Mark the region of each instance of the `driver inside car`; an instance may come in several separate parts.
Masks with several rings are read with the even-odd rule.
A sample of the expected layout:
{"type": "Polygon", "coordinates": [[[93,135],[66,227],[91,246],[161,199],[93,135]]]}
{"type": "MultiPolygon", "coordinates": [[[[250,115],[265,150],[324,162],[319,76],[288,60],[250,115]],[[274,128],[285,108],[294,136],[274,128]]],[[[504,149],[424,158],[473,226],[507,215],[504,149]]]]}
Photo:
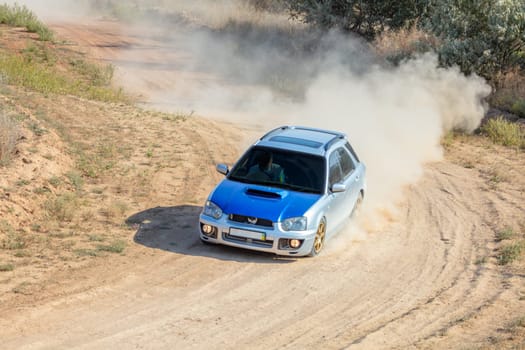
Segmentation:
{"type": "Polygon", "coordinates": [[[281,166],[273,162],[273,158],[271,152],[265,152],[260,154],[257,158],[257,164],[251,166],[246,177],[251,180],[257,181],[268,182],[273,182],[284,183],[285,178],[283,170],[281,166]]]}

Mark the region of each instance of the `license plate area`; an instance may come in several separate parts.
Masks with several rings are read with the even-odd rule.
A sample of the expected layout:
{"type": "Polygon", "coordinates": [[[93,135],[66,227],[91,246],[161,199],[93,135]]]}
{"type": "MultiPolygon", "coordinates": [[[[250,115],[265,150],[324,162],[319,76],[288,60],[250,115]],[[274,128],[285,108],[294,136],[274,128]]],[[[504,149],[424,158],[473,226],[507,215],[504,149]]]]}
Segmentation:
{"type": "Polygon", "coordinates": [[[262,232],[245,230],[238,229],[234,228],[230,228],[230,235],[236,237],[247,238],[257,240],[265,241],[266,239],[266,233],[262,232]]]}

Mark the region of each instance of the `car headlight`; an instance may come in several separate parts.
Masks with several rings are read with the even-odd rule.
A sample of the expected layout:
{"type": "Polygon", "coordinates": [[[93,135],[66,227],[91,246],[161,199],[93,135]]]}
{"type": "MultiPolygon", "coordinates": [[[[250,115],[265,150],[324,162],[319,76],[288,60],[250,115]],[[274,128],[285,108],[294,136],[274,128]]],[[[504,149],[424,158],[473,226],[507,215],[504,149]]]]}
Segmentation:
{"type": "Polygon", "coordinates": [[[307,218],[305,217],[292,217],[294,218],[289,218],[285,220],[282,222],[282,226],[283,230],[288,231],[301,231],[306,230],[307,226],[307,218]]]}
{"type": "Polygon", "coordinates": [[[209,216],[214,217],[212,218],[219,219],[222,215],[223,213],[221,208],[214,203],[208,200],[205,204],[203,211],[203,214],[209,216]]]}

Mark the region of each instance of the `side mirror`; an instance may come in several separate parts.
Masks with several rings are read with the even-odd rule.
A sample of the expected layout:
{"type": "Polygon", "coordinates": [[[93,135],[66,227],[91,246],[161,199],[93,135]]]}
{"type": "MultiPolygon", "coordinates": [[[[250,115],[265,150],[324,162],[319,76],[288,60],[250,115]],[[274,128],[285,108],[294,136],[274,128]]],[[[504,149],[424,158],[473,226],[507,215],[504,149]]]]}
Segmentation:
{"type": "Polygon", "coordinates": [[[332,185],[331,190],[334,193],[338,193],[347,191],[346,190],[346,185],[342,183],[337,183],[332,185]]]}
{"type": "Polygon", "coordinates": [[[229,171],[229,169],[227,165],[223,164],[217,164],[216,169],[218,172],[224,175],[227,175],[229,171]]]}

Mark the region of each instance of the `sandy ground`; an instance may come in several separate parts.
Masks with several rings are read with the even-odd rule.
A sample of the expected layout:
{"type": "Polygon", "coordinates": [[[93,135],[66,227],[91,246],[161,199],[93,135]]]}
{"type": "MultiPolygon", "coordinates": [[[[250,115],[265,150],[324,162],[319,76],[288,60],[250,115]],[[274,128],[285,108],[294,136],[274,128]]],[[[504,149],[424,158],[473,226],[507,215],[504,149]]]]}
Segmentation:
{"type": "MultiPolygon", "coordinates": [[[[323,254],[313,259],[286,259],[224,247],[203,246],[195,229],[202,201],[220,177],[213,169],[215,161],[234,161],[243,144],[258,134],[259,128],[198,119],[180,125],[158,118],[145,125],[145,120],[118,120],[108,115],[107,120],[91,120],[90,125],[100,133],[104,124],[111,123],[113,131],[129,127],[132,136],[144,138],[146,144],[162,136],[168,141],[162,148],[168,166],[151,173],[151,189],[140,204],[143,208],[131,214],[126,221],[135,228],[129,238],[132,246],[125,256],[92,264],[73,275],[61,270],[54,277],[57,284],[49,288],[46,298],[22,298],[3,306],[0,321],[2,347],[8,349],[92,349],[96,348],[257,349],[282,348],[290,349],[477,348],[499,336],[504,326],[525,315],[525,293],[524,276],[511,267],[497,266],[495,232],[506,225],[516,224],[525,217],[525,181],[492,183],[488,175],[495,167],[507,174],[523,174],[525,165],[522,153],[476,144],[457,142],[447,151],[447,160],[428,165],[421,181],[406,189],[406,195],[387,225],[352,240],[340,237],[330,242],[323,254]],[[475,159],[474,164],[465,165],[465,159],[475,159]],[[170,146],[182,153],[169,153],[170,146]]],[[[59,35],[79,45],[98,59],[114,62],[123,75],[145,77],[133,92],[147,96],[148,87],[167,89],[179,74],[168,65],[159,72],[160,62],[170,61],[176,53],[162,51],[162,42],[125,34],[115,22],[91,24],[57,24],[53,27],[59,35]],[[147,47],[151,71],[138,73],[117,60],[129,42],[147,47]],[[166,80],[156,80],[160,73],[166,80]]]]}

